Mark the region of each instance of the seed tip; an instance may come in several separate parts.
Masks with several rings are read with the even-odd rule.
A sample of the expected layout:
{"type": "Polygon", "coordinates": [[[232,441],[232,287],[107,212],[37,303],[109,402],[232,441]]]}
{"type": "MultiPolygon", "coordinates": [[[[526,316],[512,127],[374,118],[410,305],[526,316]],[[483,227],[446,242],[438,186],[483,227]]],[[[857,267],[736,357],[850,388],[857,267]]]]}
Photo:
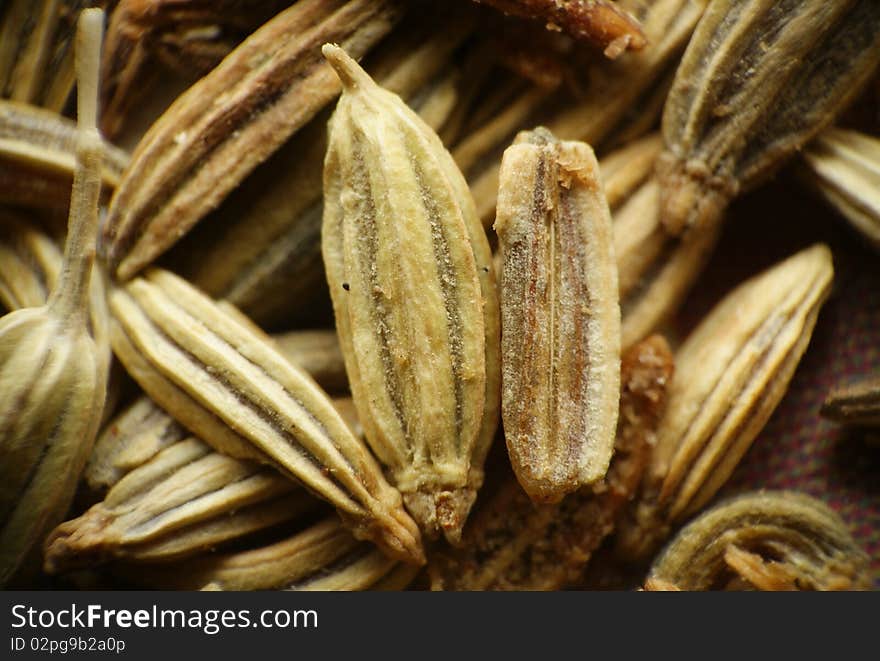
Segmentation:
{"type": "Polygon", "coordinates": [[[349,91],[365,86],[372,85],[373,81],[354,59],[347,54],[344,49],[336,44],[326,43],[322,47],[322,54],[338,76],[344,88],[349,91]]]}

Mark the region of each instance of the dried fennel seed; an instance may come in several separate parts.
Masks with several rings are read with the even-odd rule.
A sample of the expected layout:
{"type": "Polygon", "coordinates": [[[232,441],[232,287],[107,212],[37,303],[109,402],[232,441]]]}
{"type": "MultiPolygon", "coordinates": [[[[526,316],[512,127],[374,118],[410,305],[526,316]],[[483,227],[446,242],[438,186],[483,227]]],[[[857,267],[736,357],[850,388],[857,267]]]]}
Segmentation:
{"type": "Polygon", "coordinates": [[[292,519],[316,508],[320,503],[272,468],[222,455],[194,437],[187,437],[170,445],[130,472],[111,488],[103,500],[81,515],[58,526],[46,537],[44,569],[51,574],[97,565],[119,558],[141,561],[165,561],[197,554],[229,541],[292,519]]]}
{"type": "Polygon", "coordinates": [[[795,492],[756,491],[723,501],[701,515],[682,529],[653,563],[647,583],[660,583],[684,590],[741,589],[777,590],[851,590],[872,588],[868,556],[858,545],[839,516],[817,498],[795,492]]]}
{"type": "Polygon", "coordinates": [[[584,142],[561,142],[542,128],[520,134],[504,154],[501,167],[496,224],[503,264],[501,281],[502,361],[502,420],[511,463],[521,485],[535,502],[557,502],[565,495],[604,477],[614,448],[620,385],[620,310],[611,218],[592,150],[584,142]]]}
{"type": "Polygon", "coordinates": [[[369,544],[359,543],[333,516],[316,522],[280,541],[256,548],[230,553],[205,555],[186,561],[165,566],[159,569],[144,565],[115,567],[114,574],[151,589],[235,591],[254,590],[401,590],[411,582],[418,571],[417,567],[401,564],[381,553],[369,544]]]}
{"type": "Polygon", "coordinates": [[[822,416],[839,423],[856,426],[880,426],[880,378],[876,375],[871,375],[835,386],[827,396],[820,410],[822,416]]]}
{"type": "Polygon", "coordinates": [[[499,396],[498,301],[488,241],[476,215],[465,181],[435,133],[395,95],[381,88],[339,47],[325,44],[323,53],[343,81],[343,93],[329,126],[329,147],[325,163],[322,249],[340,339],[352,393],[367,439],[379,459],[387,466],[410,511],[428,536],[442,531],[449,539],[457,539],[483,478],[482,467],[497,425],[499,396]]]}
{"type": "Polygon", "coordinates": [[[318,46],[328,40],[338,40],[359,57],[389,31],[403,10],[397,0],[301,0],[265,24],[241,44],[211,72],[178,97],[139,142],[110,207],[102,235],[101,252],[113,275],[127,280],[171,246],[246,177],[255,168],[338,94],[339,86],[330,68],[322,61],[318,46]]]}
{"type": "MultiPolygon", "coordinates": [[[[84,479],[93,491],[104,492],[130,471],[144,463],[166,447],[187,437],[187,431],[147,396],[141,396],[107,424],[99,435],[85,470],[84,479]]],[[[322,359],[314,360],[322,353],[309,351],[315,337],[322,338],[322,345],[327,344],[328,335],[332,337],[334,348],[332,362],[335,368],[329,371],[331,382],[338,383],[345,378],[343,360],[333,331],[293,331],[274,338],[278,350],[291,362],[305,370],[323,386],[327,377],[326,362],[322,359]],[[308,356],[307,360],[300,360],[305,350],[308,356]],[[305,336],[305,343],[299,341],[300,336],[305,336]]],[[[356,436],[362,437],[362,431],[349,397],[332,398],[333,406],[356,436]]]]}
{"type": "Polygon", "coordinates": [[[613,529],[619,513],[636,490],[649,459],[656,426],[665,406],[667,388],[673,371],[671,351],[662,336],[652,336],[629,350],[623,357],[619,421],[614,455],[608,473],[602,482],[565,497],[560,504],[535,506],[511,476],[486,502],[480,503],[464,534],[460,548],[438,551],[430,558],[429,569],[433,589],[480,590],[558,589],[577,581],[593,552],[613,529]]]}
{"type": "Polygon", "coordinates": [[[102,493],[114,485],[128,473],[145,463],[164,449],[183,440],[189,435],[186,429],[145,396],[141,396],[110,421],[100,433],[88,460],[83,477],[93,491],[102,493]]]}
{"type": "Polygon", "coordinates": [[[784,394],[795,369],[808,344],[819,311],[830,290],[833,273],[831,254],[825,245],[817,245],[800,252],[738,286],[711,311],[675,353],[676,375],[669,397],[669,404],[658,431],[658,441],[640,492],[618,536],[618,549],[628,557],[645,558],[665,539],[671,527],[692,515],[707,503],[723,485],[766,422],[784,394]]]}
{"type": "Polygon", "coordinates": [[[21,569],[23,575],[31,572],[32,554],[47,531],[59,521],[69,506],[98,428],[104,404],[108,353],[96,341],[107,334],[89,334],[89,292],[98,222],[101,159],[104,147],[96,128],[98,70],[103,14],[101,10],[86,10],[80,16],[76,48],[77,72],[79,81],[77,161],[71,198],[69,233],[59,279],[45,306],[14,311],[0,319],[0,508],[0,585],[5,585],[21,569]]]}
{"type": "MultiPolygon", "coordinates": [[[[238,187],[211,216],[206,219],[168,255],[177,271],[210,294],[236,304],[258,322],[274,326],[323,313],[325,321],[333,318],[325,301],[329,300],[320,248],[322,208],[322,166],[327,147],[327,122],[331,108],[327,108],[306,125],[238,187]]],[[[449,85],[461,77],[463,69],[455,65],[453,57],[466,43],[474,28],[472,17],[445,10],[406,18],[366,59],[365,68],[376,76],[377,81],[405,99],[433,128],[438,128],[449,114],[449,85]]]]}
{"type": "Polygon", "coordinates": [[[157,61],[179,74],[197,77],[207,74],[249,34],[292,3],[287,0],[156,0],[146,3],[141,0],[120,0],[110,17],[102,61],[102,75],[101,106],[103,111],[101,129],[110,138],[118,136],[129,114],[151,89],[154,78],[160,74],[157,61]]]}
{"type": "Polygon", "coordinates": [[[646,46],[647,40],[641,30],[638,22],[615,3],[603,0],[514,0],[474,0],[492,6],[507,14],[545,21],[575,38],[587,41],[602,49],[607,57],[614,59],[627,50],[640,50],[646,46]]]}
{"type": "Polygon", "coordinates": [[[261,335],[185,281],[167,271],[151,268],[143,275],[110,290],[111,342],[115,353],[129,373],[152,399],[193,433],[219,451],[240,458],[269,462],[336,507],[358,538],[370,539],[401,559],[418,562],[424,558],[417,526],[403,508],[398,491],[389,485],[367,447],[353,435],[320,387],[304,372],[290,363],[261,335]]]}
{"type": "Polygon", "coordinates": [[[762,183],[848,105],[870,79],[880,60],[880,3],[869,0],[711,0],[683,58],[665,106],[663,120],[665,150],[658,163],[661,192],[661,212],[664,225],[674,235],[693,225],[714,223],[732,198],[762,183]]]}
{"type": "MultiPolygon", "coordinates": [[[[8,101],[0,101],[0,203],[34,207],[68,209],[76,160],[76,128],[73,122],[54,113],[37,107],[8,101]]],[[[106,197],[118,184],[122,173],[128,162],[128,156],[125,152],[105,143],[105,154],[101,167],[102,186],[106,197]]]]}
{"type": "Polygon", "coordinates": [[[645,337],[673,314],[681,304],[710,257],[720,234],[720,225],[698,228],[682,237],[671,237],[661,225],[659,211],[659,188],[655,177],[651,176],[660,145],[658,136],[649,136],[608,155],[599,162],[605,191],[613,215],[614,251],[617,263],[621,316],[622,347],[626,348],[645,337]]]}
{"type": "MultiPolygon", "coordinates": [[[[517,107],[520,113],[510,118],[506,133],[492,124],[476,129],[453,148],[453,154],[465,153],[465,143],[485,143],[478,147],[468,147],[470,161],[461,163],[476,203],[479,216],[487,226],[494,218],[500,157],[515,132],[538,122],[546,126],[560,139],[583,141],[601,148],[605,139],[612,139],[616,130],[633,126],[630,114],[633,108],[651,109],[642,97],[654,97],[657,86],[662,86],[668,70],[683,50],[704,9],[705,0],[622,0],[619,5],[641,23],[649,44],[642,52],[625,54],[613,62],[599,62],[584,74],[585,88],[573,99],[548,98],[547,92],[526,91],[520,100],[510,104],[510,111],[517,107]],[[491,126],[498,140],[490,140],[480,134],[489,131],[491,126]],[[527,103],[528,97],[538,97],[527,103]]],[[[651,122],[640,122],[645,130],[649,128],[651,122]]]]}
{"type": "Polygon", "coordinates": [[[822,132],[803,152],[802,165],[798,172],[806,182],[823,197],[858,231],[876,248],[880,251],[880,142],[877,138],[849,130],[834,128],[822,132]]]}

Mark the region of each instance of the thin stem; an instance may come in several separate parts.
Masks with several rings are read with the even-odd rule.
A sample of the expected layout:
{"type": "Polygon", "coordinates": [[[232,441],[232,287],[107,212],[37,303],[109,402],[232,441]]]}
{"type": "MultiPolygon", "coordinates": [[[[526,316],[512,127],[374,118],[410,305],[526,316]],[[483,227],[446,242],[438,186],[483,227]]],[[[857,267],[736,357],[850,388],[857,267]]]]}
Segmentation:
{"type": "Polygon", "coordinates": [[[89,305],[88,294],[94,260],[99,218],[99,201],[101,182],[101,166],[104,148],[102,139],[96,127],[97,117],[98,77],[104,14],[101,9],[86,9],[80,13],[76,43],[77,94],[78,107],[77,160],[71,196],[67,238],[59,283],[51,295],[47,304],[63,318],[80,316],[85,320],[89,305]]]}

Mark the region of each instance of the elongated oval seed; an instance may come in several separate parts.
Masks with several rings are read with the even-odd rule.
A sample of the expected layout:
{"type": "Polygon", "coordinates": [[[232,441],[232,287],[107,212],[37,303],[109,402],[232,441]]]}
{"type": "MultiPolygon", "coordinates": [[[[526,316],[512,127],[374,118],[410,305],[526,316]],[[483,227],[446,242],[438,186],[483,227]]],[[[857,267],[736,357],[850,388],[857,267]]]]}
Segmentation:
{"type": "Polygon", "coordinates": [[[566,494],[603,478],[613,452],[620,384],[620,311],[611,219],[592,150],[584,143],[559,141],[545,128],[521,134],[502,159],[496,230],[503,259],[501,286],[502,339],[502,415],[506,441],[515,473],[526,492],[537,502],[556,502],[566,494]]]}
{"type": "Polygon", "coordinates": [[[663,119],[664,153],[657,165],[661,188],[661,210],[664,225],[674,235],[695,224],[714,223],[732,198],[766,180],[779,166],[836,117],[859,92],[880,62],[880,2],[867,0],[711,0],[687,48],[666,103],[663,119]]]}
{"type": "Polygon", "coordinates": [[[44,568],[51,574],[96,565],[118,558],[142,561],[169,560],[196,554],[222,543],[294,518],[320,504],[292,481],[268,467],[222,455],[198,439],[189,437],[170,445],[121,479],[100,502],[81,515],[58,526],[46,539],[44,568]]]}
{"type": "Polygon", "coordinates": [[[230,192],[246,176],[338,94],[339,88],[329,67],[322,62],[318,47],[327,40],[339,40],[359,58],[388,32],[403,10],[398,0],[301,0],[263,25],[208,74],[178,98],[141,139],[111,205],[102,237],[101,250],[113,274],[126,280],[163,253],[230,192]]]}
{"type": "Polygon", "coordinates": [[[736,289],[702,322],[676,354],[681,377],[676,380],[670,398],[669,416],[665,418],[658,435],[657,462],[665,461],[667,448],[676,445],[659,496],[660,503],[668,503],[671,517],[678,520],[702,507],[724,482],[779,402],[810,339],[820,308],[829,294],[833,275],[832,257],[826,245],[816,245],[797,254],[736,289]]]}
{"type": "Polygon", "coordinates": [[[266,340],[177,276],[152,268],[145,275],[111,291],[111,341],[117,356],[149,396],[191,431],[223,453],[271,463],[335,506],[360,537],[371,539],[398,557],[417,562],[423,559],[418,530],[402,506],[399,493],[388,484],[367,448],[353,436],[325,394],[309,376],[283,358],[266,340]]]}
{"type": "Polygon", "coordinates": [[[330,144],[325,163],[322,250],[351,391],[367,438],[380,460],[387,465],[411,512],[428,535],[443,531],[449,539],[457,538],[482,480],[482,466],[498,421],[498,306],[489,247],[464,181],[436,134],[395,95],[382,89],[340,48],[325,44],[324,52],[343,82],[343,93],[330,124],[330,144]]]}
{"type": "Polygon", "coordinates": [[[766,422],[784,394],[795,369],[808,344],[822,304],[830,292],[833,273],[831,252],[822,244],[804,250],[740,285],[713,309],[676,352],[676,376],[670,394],[669,406],[658,431],[658,441],[638,499],[632,509],[632,525],[625,526],[619,546],[629,555],[643,557],[668,535],[671,526],[679,523],[705,505],[723,485],[766,422]]]}
{"type": "Polygon", "coordinates": [[[839,516],[821,501],[806,494],[788,491],[757,491],[726,500],[701,515],[681,530],[654,562],[648,580],[672,585],[681,590],[708,590],[736,586],[735,577],[748,587],[769,590],[847,590],[872,588],[868,556],[858,545],[839,516]]]}

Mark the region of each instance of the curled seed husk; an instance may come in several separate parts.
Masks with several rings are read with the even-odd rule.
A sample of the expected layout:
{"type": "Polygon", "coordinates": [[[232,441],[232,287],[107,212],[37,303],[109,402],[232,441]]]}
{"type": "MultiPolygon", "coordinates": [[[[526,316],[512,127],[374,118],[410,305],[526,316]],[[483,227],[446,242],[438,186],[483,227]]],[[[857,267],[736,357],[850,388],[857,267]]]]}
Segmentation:
{"type": "MultiPolygon", "coordinates": [[[[560,104],[556,97],[547,100],[546,107],[539,115],[540,121],[561,139],[583,141],[601,149],[605,140],[613,137],[616,130],[631,124],[627,111],[638,105],[645,107],[649,104],[638,101],[646,94],[653,96],[652,91],[664,77],[670,65],[683,50],[705,7],[705,0],[657,0],[651,3],[640,0],[623,0],[617,4],[640,22],[649,44],[643,51],[621,55],[616,61],[600,61],[585,74],[586,86],[579,99],[560,104]]],[[[475,199],[479,216],[487,225],[493,220],[496,198],[500,156],[515,131],[526,127],[521,124],[512,127],[502,141],[485,150],[486,155],[475,168],[463,168],[475,199]]],[[[646,131],[649,127],[647,123],[641,123],[646,131]]]]}
{"type": "Polygon", "coordinates": [[[858,231],[876,248],[880,250],[880,139],[850,130],[831,128],[823,132],[804,149],[801,168],[799,172],[804,180],[823,197],[858,231]]]}
{"type": "Polygon", "coordinates": [[[512,0],[476,0],[497,8],[507,14],[545,21],[576,39],[584,40],[604,50],[606,56],[613,59],[626,50],[640,50],[646,46],[647,41],[637,21],[617,4],[603,0],[512,0]]]}
{"type": "Polygon", "coordinates": [[[343,93],[329,126],[330,144],[325,162],[322,248],[338,331],[352,393],[368,441],[402,493],[407,506],[427,534],[457,538],[483,478],[482,467],[497,425],[499,397],[498,302],[488,240],[476,216],[464,179],[435,133],[394,94],[380,88],[341,48],[327,44],[323,51],[343,82],[343,93]]]}
{"type": "MultiPolygon", "coordinates": [[[[178,272],[213,296],[230,301],[262,324],[282,325],[317,313],[332,321],[320,248],[322,208],[322,166],[327,147],[328,108],[304,127],[236,189],[212,216],[198,226],[170,255],[178,272]],[[291,307],[290,300],[302,302],[291,307]]],[[[439,18],[434,11],[424,20],[419,15],[403,21],[368,57],[365,65],[380,83],[401,96],[433,126],[437,127],[452,110],[448,105],[448,83],[461,73],[452,58],[475,27],[472,17],[443,9],[439,18]],[[438,108],[438,100],[447,103],[446,109],[438,108]]]]}
{"type": "Polygon", "coordinates": [[[554,590],[576,581],[594,552],[613,529],[619,513],[637,489],[649,459],[657,423],[665,406],[666,392],[673,369],[671,351],[662,336],[652,336],[632,348],[623,355],[620,412],[614,456],[606,477],[598,484],[567,496],[557,505],[535,506],[511,476],[487,501],[481,502],[465,530],[461,547],[432,554],[428,569],[434,589],[461,590],[505,589],[554,590]]]}
{"type": "MultiPolygon", "coordinates": [[[[68,209],[76,160],[76,126],[70,120],[50,111],[34,106],[8,101],[0,101],[0,203],[47,208],[68,209]]],[[[118,185],[122,173],[128,162],[128,154],[104,142],[105,155],[100,169],[102,186],[107,196],[118,185]]]]}
{"type": "Polygon", "coordinates": [[[843,520],[822,501],[802,493],[787,491],[756,491],[725,500],[704,513],[683,528],[654,562],[648,580],[669,584],[681,590],[707,590],[743,587],[762,590],[867,590],[872,588],[868,556],[856,543],[843,520]]]}
{"type": "Polygon", "coordinates": [[[102,131],[112,138],[120,133],[129,113],[151,90],[151,76],[157,73],[155,64],[158,60],[174,71],[198,77],[209,72],[250,33],[290,4],[289,0],[153,0],[120,0],[110,17],[101,67],[103,83],[101,93],[102,131]]]}
{"type": "Polygon", "coordinates": [[[100,185],[100,166],[104,147],[96,128],[97,75],[103,15],[101,10],[85,10],[80,17],[76,50],[80,92],[78,107],[79,129],[68,237],[58,282],[44,307],[24,308],[5,315],[0,322],[0,483],[0,583],[4,586],[21,567],[23,574],[31,571],[29,555],[36,549],[46,532],[60,520],[69,506],[97,431],[104,404],[109,353],[98,342],[106,339],[106,331],[89,333],[90,285],[98,220],[100,185]]]}
{"type": "Polygon", "coordinates": [[[880,378],[876,375],[870,375],[835,386],[827,396],[820,410],[822,416],[839,423],[856,426],[880,426],[880,378]]]}
{"type": "Polygon", "coordinates": [[[222,455],[194,437],[188,437],[170,445],[127,474],[109,490],[103,501],[93,506],[82,515],[59,525],[46,539],[44,569],[51,574],[101,564],[115,558],[143,561],[169,560],[196,554],[226,542],[291,519],[315,507],[318,502],[272,468],[222,455]]]}
{"type": "Polygon", "coordinates": [[[207,555],[158,569],[140,566],[134,571],[123,571],[122,576],[130,575],[133,579],[154,589],[235,591],[254,590],[355,590],[402,589],[412,580],[418,568],[394,561],[367,544],[357,542],[334,516],[320,520],[280,541],[257,548],[232,553],[207,555]]]}
{"type": "Polygon", "coordinates": [[[661,225],[659,210],[659,187],[652,173],[660,145],[658,136],[649,136],[605,157],[600,163],[606,195],[614,220],[614,250],[617,262],[621,315],[622,347],[626,348],[645,337],[673,314],[680,305],[710,257],[720,234],[721,224],[705,225],[681,237],[671,237],[661,225]]]}
{"type": "Polygon", "coordinates": [[[663,120],[665,150],[658,163],[663,225],[673,234],[703,223],[713,224],[733,197],[762,183],[839,114],[869,81],[880,60],[880,5],[874,0],[805,0],[782,2],[771,0],[711,0],[683,58],[665,106],[663,120]]]}
{"type": "Polygon", "coordinates": [[[796,367],[809,342],[820,309],[830,290],[833,274],[831,253],[825,245],[816,245],[802,251],[740,285],[715,306],[676,352],[676,375],[670,394],[669,405],[658,431],[658,442],[629,523],[622,531],[619,547],[632,557],[643,557],[668,535],[669,529],[703,507],[726,481],[783,396],[796,367]]]}
{"type": "Polygon", "coordinates": [[[503,261],[501,284],[502,356],[502,420],[511,463],[521,485],[535,502],[556,502],[567,494],[604,477],[614,448],[620,385],[620,315],[612,223],[593,151],[585,143],[559,140],[542,128],[521,134],[503,156],[495,225],[503,261]]]}
{"type": "Polygon", "coordinates": [[[151,268],[143,275],[110,291],[111,341],[114,351],[129,373],[155,402],[202,440],[230,456],[270,463],[336,507],[359,538],[371,539],[399,558],[417,562],[423,558],[418,529],[403,508],[398,491],[389,485],[366,446],[357,440],[333,407],[327,395],[305,372],[290,363],[264,338],[184,280],[167,271],[151,268]]]}
{"type": "Polygon", "coordinates": [[[168,249],[273,152],[338,94],[339,86],[329,66],[322,61],[318,46],[328,40],[341,41],[359,58],[389,31],[403,10],[397,0],[301,0],[272,19],[243,42],[213,70],[181,95],[140,140],[111,204],[102,234],[101,251],[113,275],[125,281],[168,249]]]}

